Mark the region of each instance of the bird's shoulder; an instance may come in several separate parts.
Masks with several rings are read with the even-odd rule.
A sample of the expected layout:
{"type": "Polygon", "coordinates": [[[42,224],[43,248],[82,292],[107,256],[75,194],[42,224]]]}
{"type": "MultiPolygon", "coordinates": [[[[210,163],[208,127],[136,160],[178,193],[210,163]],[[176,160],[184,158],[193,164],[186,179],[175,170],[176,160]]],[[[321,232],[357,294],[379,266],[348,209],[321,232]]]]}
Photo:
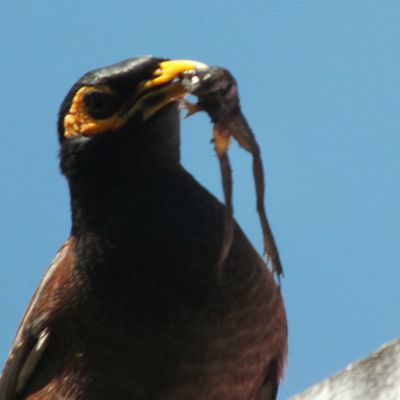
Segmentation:
{"type": "Polygon", "coordinates": [[[70,237],[61,247],[33,296],[19,327],[0,380],[0,400],[11,400],[16,399],[26,386],[47,347],[48,342],[51,335],[51,326],[55,319],[64,316],[79,297],[77,290],[77,282],[75,278],[74,238],[70,237]]]}

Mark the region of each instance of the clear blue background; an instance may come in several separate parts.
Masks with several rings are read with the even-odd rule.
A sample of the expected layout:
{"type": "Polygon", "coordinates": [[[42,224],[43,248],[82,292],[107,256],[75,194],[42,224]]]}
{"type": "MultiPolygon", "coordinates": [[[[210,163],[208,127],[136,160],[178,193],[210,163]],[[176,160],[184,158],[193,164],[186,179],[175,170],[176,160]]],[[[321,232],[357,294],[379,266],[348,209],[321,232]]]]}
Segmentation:
{"type": "MultiPolygon", "coordinates": [[[[68,235],[70,226],[69,201],[66,181],[59,175],[55,124],[58,107],[70,86],[86,71],[136,55],[149,54],[174,58],[190,58],[229,68],[239,81],[243,109],[256,133],[263,152],[267,178],[267,209],[280,250],[286,273],[283,283],[290,328],[289,364],[279,399],[284,399],[333,373],[399,335],[400,226],[399,187],[400,159],[400,1],[370,0],[156,1],[105,1],[59,2],[47,0],[31,2],[2,0],[0,4],[0,108],[1,112],[0,173],[0,365],[5,359],[19,322],[34,290],[60,245],[68,235]]],[[[206,116],[200,114],[182,122],[184,164],[210,191],[222,196],[218,165],[210,142],[211,126],[206,116]]],[[[231,154],[234,171],[235,215],[255,245],[261,252],[262,240],[255,208],[250,156],[234,145],[231,154]]]]}

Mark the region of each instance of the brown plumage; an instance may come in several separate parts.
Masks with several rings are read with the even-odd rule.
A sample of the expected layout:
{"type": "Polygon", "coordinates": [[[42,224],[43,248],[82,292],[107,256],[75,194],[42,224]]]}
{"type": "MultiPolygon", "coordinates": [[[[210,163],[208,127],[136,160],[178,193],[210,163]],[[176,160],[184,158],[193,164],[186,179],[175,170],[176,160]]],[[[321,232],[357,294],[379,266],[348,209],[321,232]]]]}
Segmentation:
{"type": "MultiPolygon", "coordinates": [[[[228,400],[268,400],[275,399],[287,352],[287,325],[282,297],[271,273],[237,224],[233,223],[232,241],[221,265],[221,247],[224,243],[225,207],[184,170],[179,161],[179,114],[176,100],[188,91],[171,82],[178,74],[152,86],[145,83],[154,81],[154,73],[162,75],[163,60],[150,57],[140,57],[86,74],[71,90],[61,107],[59,129],[61,148],[61,168],[68,180],[71,194],[72,222],[71,236],[62,247],[34,296],[20,327],[0,381],[0,400],[26,399],[35,400],[43,399],[228,400]]],[[[191,69],[186,66],[179,73],[191,69]]]]}

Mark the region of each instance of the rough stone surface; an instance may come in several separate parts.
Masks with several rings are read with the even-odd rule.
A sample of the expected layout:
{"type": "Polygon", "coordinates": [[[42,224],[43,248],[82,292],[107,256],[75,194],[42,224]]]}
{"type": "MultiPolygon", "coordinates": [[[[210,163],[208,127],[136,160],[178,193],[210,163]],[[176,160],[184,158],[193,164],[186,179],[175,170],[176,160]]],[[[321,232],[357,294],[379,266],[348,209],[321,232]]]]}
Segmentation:
{"type": "Polygon", "coordinates": [[[327,379],[310,387],[310,388],[303,392],[290,398],[289,400],[400,400],[400,338],[385,345],[366,358],[351,364],[342,371],[327,379]]]}

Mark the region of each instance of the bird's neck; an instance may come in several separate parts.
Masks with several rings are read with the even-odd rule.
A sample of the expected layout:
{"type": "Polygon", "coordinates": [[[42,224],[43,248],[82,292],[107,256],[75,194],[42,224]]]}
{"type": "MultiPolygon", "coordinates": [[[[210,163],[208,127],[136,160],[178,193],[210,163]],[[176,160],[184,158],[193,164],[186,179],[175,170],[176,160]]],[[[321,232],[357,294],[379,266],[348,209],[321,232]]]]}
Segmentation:
{"type": "Polygon", "coordinates": [[[157,175],[122,185],[117,185],[103,192],[99,190],[96,194],[72,187],[72,210],[73,224],[72,233],[76,240],[76,254],[82,277],[90,282],[90,286],[101,292],[108,293],[115,290],[114,298],[133,291],[140,297],[141,290],[145,290],[147,294],[154,290],[154,281],[162,283],[162,288],[156,285],[157,291],[163,290],[164,286],[171,288],[187,287],[196,288],[204,282],[212,281],[216,276],[215,270],[203,267],[216,264],[220,250],[222,230],[221,205],[195,183],[193,179],[181,167],[177,170],[160,171],[157,175]],[[208,219],[213,222],[206,226],[201,225],[208,219]],[[198,207],[193,207],[198,202],[198,207]]]}
{"type": "Polygon", "coordinates": [[[88,230],[98,230],[100,225],[107,229],[109,223],[118,220],[129,212],[140,209],[140,199],[152,199],[159,189],[169,192],[164,183],[173,179],[181,169],[180,155],[179,115],[175,105],[171,105],[157,114],[157,118],[148,121],[145,125],[139,126],[127,127],[125,131],[115,133],[111,132],[91,138],[79,137],[63,142],[61,150],[61,170],[67,178],[70,186],[72,215],[72,233],[76,235],[88,230]]]}
{"type": "MultiPolygon", "coordinates": [[[[71,194],[72,234],[76,239],[77,259],[84,275],[91,281],[93,286],[108,287],[108,283],[120,278],[124,281],[118,287],[131,287],[133,281],[137,281],[136,270],[131,266],[138,265],[145,256],[154,254],[155,258],[162,257],[154,253],[166,234],[165,225],[159,222],[161,216],[167,212],[163,203],[163,196],[169,196],[165,189],[169,182],[174,181],[177,171],[169,167],[162,170],[154,170],[152,174],[125,176],[122,180],[117,179],[111,182],[101,181],[92,182],[86,186],[70,186],[71,194]]],[[[147,277],[149,271],[144,271],[147,277]]]]}
{"type": "Polygon", "coordinates": [[[153,211],[163,207],[164,198],[169,195],[168,186],[176,181],[182,170],[180,164],[165,163],[167,164],[137,165],[131,170],[126,170],[116,173],[108,174],[103,170],[104,174],[96,174],[90,179],[85,179],[85,182],[70,182],[72,229],[72,235],[77,236],[83,235],[88,232],[106,236],[115,230],[122,234],[127,230],[131,230],[133,224],[143,224],[144,220],[152,217],[153,211]]]}

